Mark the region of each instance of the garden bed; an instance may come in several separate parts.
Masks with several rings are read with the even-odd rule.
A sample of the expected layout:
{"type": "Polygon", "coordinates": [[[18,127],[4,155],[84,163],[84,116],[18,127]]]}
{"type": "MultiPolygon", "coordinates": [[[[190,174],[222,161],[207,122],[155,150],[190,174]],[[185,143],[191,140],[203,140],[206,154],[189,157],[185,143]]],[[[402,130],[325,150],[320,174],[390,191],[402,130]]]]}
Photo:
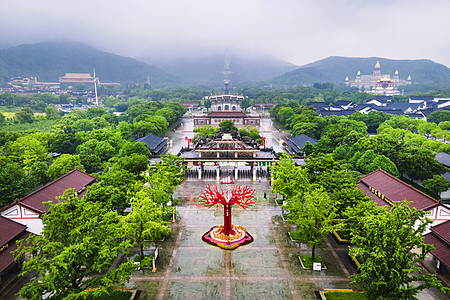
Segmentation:
{"type": "Polygon", "coordinates": [[[279,206],[283,205],[283,201],[285,200],[282,199],[275,199],[275,201],[276,205],[280,205],[279,206]]]}
{"type": "Polygon", "coordinates": [[[117,290],[113,290],[108,296],[107,294],[95,297],[93,296],[87,298],[87,299],[92,300],[129,300],[134,299],[136,294],[136,290],[123,290],[125,291],[117,290]]]}
{"type": "Polygon", "coordinates": [[[356,292],[344,292],[335,291],[331,292],[327,292],[321,293],[322,299],[331,300],[366,300],[369,298],[364,294],[366,293],[354,291],[356,292]]]}
{"type": "Polygon", "coordinates": [[[297,242],[295,243],[303,242],[300,240],[300,236],[298,232],[288,232],[288,234],[290,238],[290,240],[293,242],[297,242]]]}
{"type": "Polygon", "coordinates": [[[323,261],[320,257],[316,256],[313,262],[311,256],[307,255],[301,255],[299,256],[298,256],[300,263],[303,269],[308,269],[312,270],[313,268],[313,264],[314,262],[321,263],[321,268],[322,270],[326,270],[327,268],[323,261]]]}
{"type": "Polygon", "coordinates": [[[351,235],[349,231],[340,229],[333,229],[333,234],[339,243],[346,244],[350,244],[351,242],[351,235]]]}
{"type": "Polygon", "coordinates": [[[286,219],[289,214],[290,213],[285,213],[281,214],[281,216],[283,220],[284,221],[288,222],[287,219],[286,219]]]}

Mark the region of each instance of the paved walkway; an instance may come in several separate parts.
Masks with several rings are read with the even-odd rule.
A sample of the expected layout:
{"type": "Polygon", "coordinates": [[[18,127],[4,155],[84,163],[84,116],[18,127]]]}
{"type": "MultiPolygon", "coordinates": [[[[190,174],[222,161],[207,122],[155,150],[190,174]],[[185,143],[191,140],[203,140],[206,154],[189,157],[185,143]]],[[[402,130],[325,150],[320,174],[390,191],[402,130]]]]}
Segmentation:
{"type": "MultiPolygon", "coordinates": [[[[355,271],[349,259],[333,248],[334,241],[330,238],[323,251],[319,249],[318,254],[324,259],[327,269],[322,271],[302,270],[297,255],[311,253],[306,245],[290,242],[287,233],[292,227],[281,219],[281,209],[274,204],[275,195],[271,194],[267,182],[240,182],[256,190],[256,205],[249,210],[233,209],[233,223],[246,227],[256,241],[233,251],[227,251],[204,243],[201,239],[202,234],[214,225],[223,223],[223,213],[221,208],[208,209],[198,205],[198,198],[208,183],[214,185],[215,181],[190,182],[186,181],[177,190],[174,196],[182,200],[182,205],[178,208],[180,215],[171,236],[162,246],[157,272],[153,273],[146,270],[136,272],[130,282],[130,286],[143,290],[142,299],[316,299],[314,291],[326,288],[350,288],[348,275],[355,271]],[[262,199],[265,191],[271,197],[267,200],[262,199]]],[[[342,250],[347,251],[345,245],[342,250]]]]}

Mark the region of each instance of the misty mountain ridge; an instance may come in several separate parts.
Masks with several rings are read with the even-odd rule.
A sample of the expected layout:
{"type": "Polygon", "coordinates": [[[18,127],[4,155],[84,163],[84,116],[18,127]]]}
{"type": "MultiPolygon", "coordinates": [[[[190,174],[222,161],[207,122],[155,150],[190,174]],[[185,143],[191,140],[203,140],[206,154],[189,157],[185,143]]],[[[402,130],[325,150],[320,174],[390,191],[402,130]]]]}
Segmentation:
{"type": "MultiPolygon", "coordinates": [[[[95,67],[96,74],[102,82],[117,82],[125,84],[145,83],[149,74],[152,86],[157,88],[165,86],[190,85],[205,83],[219,88],[223,87],[225,52],[216,51],[209,54],[199,54],[192,56],[165,58],[151,57],[144,58],[145,62],[131,58],[100,51],[88,45],[76,42],[51,41],[33,44],[22,45],[0,50],[0,83],[5,83],[12,77],[24,77],[37,76],[39,81],[56,82],[58,78],[66,73],[92,73],[95,67]]],[[[317,82],[331,82],[338,86],[344,86],[346,76],[353,81],[358,71],[363,75],[372,73],[376,62],[380,62],[382,74],[391,74],[391,79],[397,69],[401,79],[405,79],[410,75],[412,79],[412,85],[405,88],[406,92],[415,91],[426,92],[433,89],[450,88],[450,68],[427,59],[413,60],[397,60],[378,57],[369,57],[365,58],[333,56],[299,67],[292,64],[269,56],[232,53],[229,56],[231,74],[225,76],[231,80],[231,86],[243,86],[251,81],[257,85],[290,86],[311,85],[317,82]]]]}
{"type": "Polygon", "coordinates": [[[57,82],[59,77],[67,73],[93,73],[94,67],[97,75],[102,82],[117,82],[124,84],[145,83],[149,74],[152,85],[159,86],[170,84],[178,84],[178,80],[173,76],[157,68],[135,59],[100,51],[88,45],[79,42],[55,41],[50,41],[33,44],[26,44],[0,50],[0,83],[8,81],[11,77],[24,77],[37,76],[38,80],[42,82],[57,82]]]}
{"type": "Polygon", "coordinates": [[[357,72],[360,71],[362,75],[372,74],[376,62],[379,61],[381,68],[381,74],[388,74],[393,78],[395,71],[398,70],[400,79],[405,79],[410,75],[412,79],[412,84],[411,89],[421,90],[422,89],[429,89],[450,88],[450,69],[443,65],[427,59],[405,60],[398,60],[379,57],[348,57],[332,56],[321,60],[301,66],[297,69],[278,76],[269,82],[275,85],[284,85],[288,86],[309,85],[319,82],[331,82],[337,85],[344,85],[347,75],[350,81],[355,79],[357,72]]]}
{"type": "Polygon", "coordinates": [[[201,83],[201,82],[217,84],[221,85],[226,76],[230,80],[232,85],[247,82],[257,82],[269,80],[299,67],[295,65],[270,56],[258,55],[251,56],[237,53],[232,53],[228,55],[229,59],[229,68],[231,73],[227,76],[223,75],[226,53],[218,51],[210,54],[202,54],[187,56],[176,56],[169,58],[156,58],[150,57],[142,58],[143,61],[162,69],[176,77],[180,78],[181,82],[186,84],[201,83]]]}

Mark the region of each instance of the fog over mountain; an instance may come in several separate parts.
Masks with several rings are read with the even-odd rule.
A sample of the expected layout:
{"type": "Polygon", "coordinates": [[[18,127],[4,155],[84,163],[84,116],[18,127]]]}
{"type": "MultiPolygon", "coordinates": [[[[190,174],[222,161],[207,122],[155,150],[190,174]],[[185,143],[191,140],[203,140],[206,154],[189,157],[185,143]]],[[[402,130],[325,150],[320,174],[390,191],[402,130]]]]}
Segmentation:
{"type": "Polygon", "coordinates": [[[103,51],[153,62],[158,61],[176,60],[185,61],[224,53],[227,49],[239,56],[268,56],[300,66],[330,56],[363,57],[384,57],[394,59],[428,59],[450,66],[450,41],[448,37],[450,1],[442,0],[425,1],[411,0],[385,0],[371,1],[349,0],[321,0],[317,1],[299,0],[272,1],[266,0],[239,0],[221,1],[199,0],[169,0],[165,1],[143,0],[118,1],[114,0],[69,0],[65,1],[45,0],[2,0],[0,4],[0,48],[57,39],[83,42],[103,51]]]}

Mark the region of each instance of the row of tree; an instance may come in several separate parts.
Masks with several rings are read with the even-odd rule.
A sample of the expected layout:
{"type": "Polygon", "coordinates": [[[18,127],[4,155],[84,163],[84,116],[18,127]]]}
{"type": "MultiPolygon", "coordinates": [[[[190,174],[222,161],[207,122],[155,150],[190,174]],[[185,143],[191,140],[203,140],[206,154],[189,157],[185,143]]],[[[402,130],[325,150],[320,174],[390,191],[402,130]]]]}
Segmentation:
{"type": "MultiPolygon", "coordinates": [[[[117,180],[118,184],[110,189],[117,192],[113,198],[120,202],[120,207],[125,204],[117,198],[123,199],[125,194],[124,190],[128,184],[127,180],[134,178],[146,169],[150,152],[145,144],[132,142],[137,138],[152,133],[156,135],[162,135],[169,128],[169,124],[175,124],[185,111],[184,107],[177,103],[157,104],[153,111],[149,110],[131,119],[132,114],[125,113],[123,119],[130,119],[132,123],[125,121],[120,121],[120,117],[106,112],[99,108],[92,108],[87,111],[75,110],[69,114],[58,118],[49,132],[42,132],[38,130],[18,131],[0,131],[0,192],[2,196],[0,200],[1,207],[25,195],[28,191],[55,179],[73,169],[78,168],[89,173],[100,171],[97,176],[102,177],[108,177],[107,181],[117,180]],[[168,111],[172,116],[169,122],[163,114],[168,111]],[[121,189],[120,194],[116,189],[121,189]]],[[[104,186],[105,192],[110,187],[104,186]]]]}
{"type": "MultiPolygon", "coordinates": [[[[323,118],[318,116],[312,107],[292,107],[285,105],[278,105],[271,110],[271,114],[295,136],[302,134],[318,139],[318,143],[313,146],[308,142],[303,149],[306,155],[330,154],[346,168],[366,174],[380,168],[395,176],[406,176],[413,180],[422,181],[424,186],[435,198],[439,192],[446,191],[449,185],[448,181],[439,175],[446,172],[445,166],[435,160],[436,153],[443,152],[450,153],[450,145],[442,142],[449,138],[450,121],[446,120],[435,123],[412,119],[407,116],[394,116],[382,113],[372,112],[366,115],[357,112],[348,117],[331,116],[323,118]],[[368,135],[369,127],[376,131],[378,135],[368,135]]],[[[442,119],[441,115],[445,115],[450,112],[444,111],[433,113],[437,119],[442,119]]]]}
{"type": "Polygon", "coordinates": [[[415,295],[423,289],[433,287],[440,288],[443,292],[447,291],[434,274],[422,274],[416,264],[423,259],[433,249],[432,245],[424,244],[422,235],[431,222],[424,211],[409,208],[407,202],[394,204],[388,212],[387,207],[379,207],[364,194],[356,185],[358,178],[357,172],[347,171],[329,155],[309,158],[305,166],[296,166],[291,156],[283,155],[272,168],[273,184],[273,191],[282,195],[286,202],[287,220],[296,225],[301,240],[307,243],[312,248],[312,259],[314,260],[316,247],[322,247],[328,234],[335,228],[343,228],[350,233],[352,242],[357,248],[351,248],[349,254],[361,263],[357,273],[351,276],[353,283],[366,290],[366,294],[371,299],[416,299],[415,295]],[[421,252],[412,252],[419,247],[421,252]]]}
{"type": "Polygon", "coordinates": [[[136,266],[131,259],[122,259],[122,264],[112,267],[119,257],[128,255],[131,247],[136,246],[140,248],[140,267],[150,267],[152,258],[144,255],[144,249],[153,242],[169,234],[168,220],[174,211],[171,202],[174,189],[184,180],[184,169],[181,158],[170,155],[162,158],[162,162],[149,166],[145,173],[126,190],[126,196],[131,209],[130,213],[122,215],[123,210],[118,210],[113,201],[115,190],[106,195],[101,191],[104,180],[88,188],[87,195],[80,200],[73,190],[68,190],[58,199],[58,203],[46,202],[49,212],[42,217],[45,225],[42,235],[32,235],[28,238],[26,246],[22,241],[14,255],[16,260],[22,260],[26,255],[27,259],[23,264],[22,276],[34,271],[39,275],[20,290],[19,295],[25,299],[37,299],[45,295],[52,299],[82,299],[109,294],[118,282],[122,288],[136,266]]]}

